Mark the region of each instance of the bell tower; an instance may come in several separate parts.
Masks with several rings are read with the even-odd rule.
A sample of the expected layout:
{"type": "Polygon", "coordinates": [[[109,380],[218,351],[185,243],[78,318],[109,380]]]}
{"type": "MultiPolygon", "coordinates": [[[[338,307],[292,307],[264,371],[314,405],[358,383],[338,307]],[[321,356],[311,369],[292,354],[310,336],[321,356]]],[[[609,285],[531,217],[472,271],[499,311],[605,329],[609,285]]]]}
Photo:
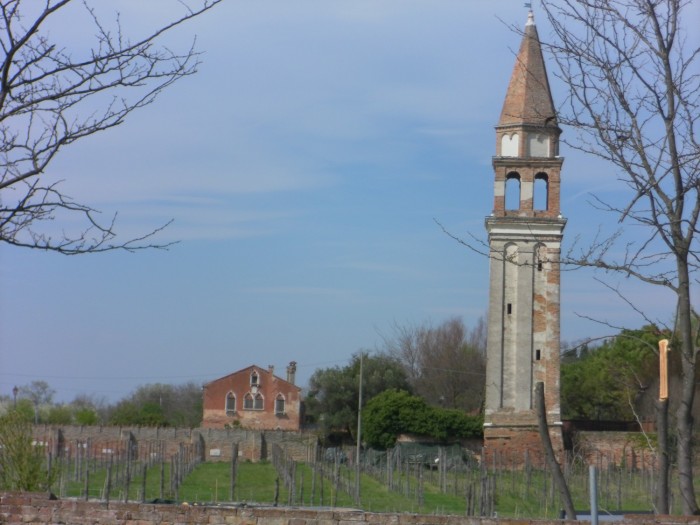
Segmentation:
{"type": "Polygon", "coordinates": [[[563,159],[558,155],[560,134],[539,38],[533,16],[530,11],[496,131],[496,153],[492,162],[494,173],[494,201],[492,213],[485,221],[490,251],[490,279],[484,436],[487,455],[496,451],[520,452],[527,449],[536,454],[541,450],[537,429],[534,389],[537,382],[543,382],[548,423],[555,448],[561,448],[560,395],[560,248],[566,221],[560,214],[560,175],[563,159]]]}

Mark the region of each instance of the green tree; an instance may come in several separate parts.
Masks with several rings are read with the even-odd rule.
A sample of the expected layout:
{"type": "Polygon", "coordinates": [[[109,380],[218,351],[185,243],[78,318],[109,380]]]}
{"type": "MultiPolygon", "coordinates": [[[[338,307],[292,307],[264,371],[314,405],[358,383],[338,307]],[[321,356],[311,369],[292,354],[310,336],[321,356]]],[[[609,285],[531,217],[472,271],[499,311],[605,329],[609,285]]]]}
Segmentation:
{"type": "Polygon", "coordinates": [[[69,405],[65,405],[53,405],[47,409],[45,419],[46,423],[53,425],[68,425],[73,423],[73,409],[69,405]]]}
{"type": "Polygon", "coordinates": [[[110,424],[121,426],[146,426],[159,427],[168,426],[166,418],[164,416],[162,408],[156,403],[147,402],[142,405],[130,399],[120,401],[112,411],[109,420],[110,424]]]}
{"type": "Polygon", "coordinates": [[[200,425],[202,417],[202,400],[201,387],[191,382],[181,385],[173,385],[157,383],[139,386],[136,390],[112,407],[108,419],[112,424],[123,425],[184,427],[193,428],[200,425]]]}
{"type": "Polygon", "coordinates": [[[32,425],[25,416],[14,410],[12,410],[0,418],[0,489],[4,490],[27,491],[44,491],[49,489],[57,477],[58,471],[55,469],[49,473],[45,447],[35,443],[32,433],[32,425]]]}
{"type": "Polygon", "coordinates": [[[607,420],[630,421],[642,416],[650,416],[654,413],[645,413],[642,407],[642,397],[656,381],[658,376],[658,358],[655,352],[657,341],[661,338],[658,329],[652,325],[638,330],[625,330],[596,348],[592,349],[588,348],[577,358],[570,357],[562,363],[561,376],[561,398],[563,416],[568,419],[607,420]]]}
{"type": "Polygon", "coordinates": [[[362,423],[364,440],[370,447],[384,449],[392,447],[400,433],[412,433],[428,435],[432,429],[430,418],[430,408],[424,400],[420,397],[412,395],[403,390],[390,389],[383,392],[371,399],[363,409],[362,423]]]}
{"type": "Polygon", "coordinates": [[[135,403],[129,400],[123,400],[118,402],[115,406],[111,407],[108,422],[110,425],[125,426],[136,426],[139,416],[139,410],[135,403]]]}
{"type": "MultiPolygon", "coordinates": [[[[316,370],[309,380],[309,390],[305,400],[307,415],[319,424],[325,436],[337,431],[350,436],[354,435],[357,424],[357,414],[359,395],[360,363],[360,353],[356,353],[346,367],[335,367],[316,370]]],[[[365,403],[384,390],[393,388],[405,390],[410,389],[404,369],[396,359],[383,354],[374,355],[364,354],[362,361],[363,383],[363,399],[365,403]]]]}
{"type": "Polygon", "coordinates": [[[76,407],[74,415],[75,423],[79,425],[88,426],[96,425],[100,422],[99,416],[95,410],[91,408],[85,407],[77,408],[76,407]]]}
{"type": "Polygon", "coordinates": [[[444,409],[429,406],[422,398],[401,390],[389,389],[372,398],[363,410],[363,439],[370,447],[384,449],[389,448],[394,445],[399,434],[407,433],[420,435],[444,442],[455,439],[482,436],[482,417],[466,415],[463,411],[452,409],[444,409]]]}
{"type": "Polygon", "coordinates": [[[35,418],[35,407],[31,400],[22,398],[17,400],[16,406],[13,410],[18,417],[29,423],[33,423],[35,418]]]}
{"type": "Polygon", "coordinates": [[[106,410],[106,404],[103,399],[84,394],[78,394],[70,404],[74,414],[75,423],[79,425],[86,425],[86,426],[99,424],[102,420],[101,413],[106,410]]]}

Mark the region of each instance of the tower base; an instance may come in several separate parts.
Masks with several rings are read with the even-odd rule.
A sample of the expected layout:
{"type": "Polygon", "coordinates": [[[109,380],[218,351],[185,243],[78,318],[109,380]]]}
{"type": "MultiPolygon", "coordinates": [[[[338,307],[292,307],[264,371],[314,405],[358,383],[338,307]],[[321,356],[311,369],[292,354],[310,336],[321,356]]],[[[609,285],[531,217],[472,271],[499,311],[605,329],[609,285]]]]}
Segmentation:
{"type": "MultiPolygon", "coordinates": [[[[544,466],[546,462],[543,443],[540,438],[537,425],[501,425],[485,424],[484,429],[484,447],[482,460],[489,466],[495,465],[522,468],[528,466],[540,468],[544,466]]],[[[555,455],[560,464],[564,458],[564,449],[562,427],[561,423],[555,423],[548,426],[550,438],[555,455]]]]}

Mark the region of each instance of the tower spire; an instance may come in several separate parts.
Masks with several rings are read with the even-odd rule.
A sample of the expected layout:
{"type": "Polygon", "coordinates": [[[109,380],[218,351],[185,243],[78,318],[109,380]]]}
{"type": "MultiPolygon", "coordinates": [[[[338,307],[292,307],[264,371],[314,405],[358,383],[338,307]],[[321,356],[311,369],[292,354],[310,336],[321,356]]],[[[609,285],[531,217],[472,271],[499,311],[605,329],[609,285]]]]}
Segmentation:
{"type": "Polygon", "coordinates": [[[528,17],[520,47],[513,70],[498,125],[503,126],[522,124],[541,126],[545,125],[557,127],[556,116],[540,42],[532,11],[528,11],[528,17]]]}

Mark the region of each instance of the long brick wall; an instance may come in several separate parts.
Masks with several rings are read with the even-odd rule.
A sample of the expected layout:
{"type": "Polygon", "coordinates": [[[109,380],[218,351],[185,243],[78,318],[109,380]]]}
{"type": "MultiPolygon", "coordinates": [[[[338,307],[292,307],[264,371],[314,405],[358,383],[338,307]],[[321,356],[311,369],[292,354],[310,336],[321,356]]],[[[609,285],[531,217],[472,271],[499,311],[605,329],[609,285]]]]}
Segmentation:
{"type": "MultiPolygon", "coordinates": [[[[533,520],[484,518],[453,516],[382,513],[371,513],[348,509],[310,509],[278,507],[225,507],[145,504],[110,502],[106,503],[77,500],[51,500],[45,494],[23,493],[0,493],[0,524],[7,525],[46,524],[79,525],[176,525],[183,524],[206,525],[497,525],[567,525],[581,522],[558,520],[533,520]]],[[[667,516],[636,516],[617,523],[639,525],[679,524],[686,525],[697,522],[697,517],[667,516]]]]}
{"type": "MultiPolygon", "coordinates": [[[[313,461],[317,439],[317,435],[301,432],[202,428],[192,429],[170,428],[87,426],[38,426],[34,427],[34,436],[37,441],[47,444],[55,457],[63,456],[74,457],[78,448],[89,449],[90,457],[99,458],[111,454],[123,453],[130,443],[141,459],[151,454],[162,454],[166,459],[177,453],[182,444],[198,444],[205,461],[230,461],[234,443],[238,445],[239,459],[255,462],[268,459],[273,445],[278,444],[293,460],[305,462],[313,461]]],[[[643,434],[635,432],[599,432],[587,431],[574,433],[571,453],[586,463],[604,468],[611,464],[638,469],[654,468],[656,459],[643,434]]],[[[506,464],[519,464],[525,461],[525,449],[529,450],[528,460],[537,464],[542,448],[534,430],[532,439],[520,447],[511,445],[511,457],[502,456],[506,464]]],[[[484,449],[487,459],[500,450],[496,447],[491,450],[484,449]]],[[[479,447],[474,447],[475,453],[480,454],[479,447]]]]}
{"type": "Polygon", "coordinates": [[[39,425],[34,428],[34,436],[37,441],[46,444],[56,458],[63,455],[72,456],[78,448],[88,449],[91,457],[114,454],[125,450],[129,443],[143,454],[156,449],[167,457],[177,453],[181,444],[200,444],[204,461],[230,461],[233,445],[238,444],[239,458],[253,462],[268,459],[272,444],[278,444],[296,461],[311,461],[317,439],[315,435],[285,431],[258,431],[252,430],[200,428],[195,429],[140,427],[76,426],[50,426],[39,425]]]}

